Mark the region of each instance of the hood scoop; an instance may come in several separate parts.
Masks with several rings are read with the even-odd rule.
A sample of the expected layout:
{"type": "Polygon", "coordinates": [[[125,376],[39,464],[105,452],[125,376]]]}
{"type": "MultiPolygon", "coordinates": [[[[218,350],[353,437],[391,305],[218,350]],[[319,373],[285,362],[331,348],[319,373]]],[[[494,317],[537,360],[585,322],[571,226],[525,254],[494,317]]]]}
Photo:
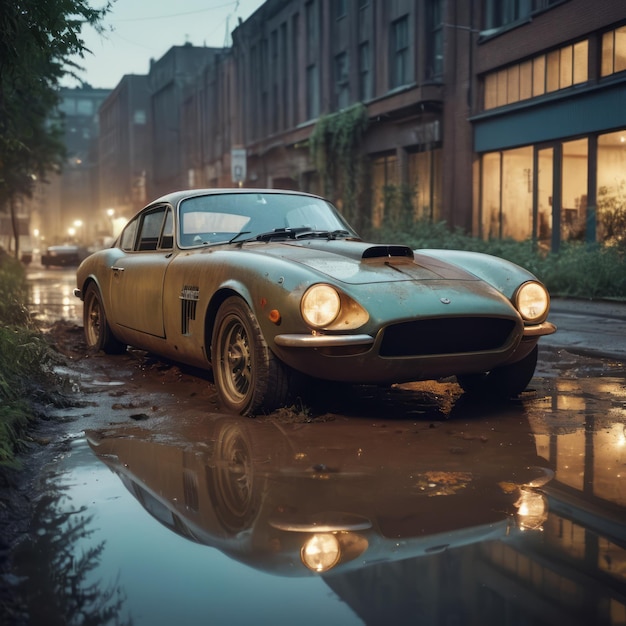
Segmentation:
{"type": "Polygon", "coordinates": [[[414,254],[412,249],[407,246],[397,245],[378,245],[374,246],[371,246],[365,249],[362,254],[362,260],[372,262],[390,262],[407,261],[412,262],[414,259],[414,254]]]}

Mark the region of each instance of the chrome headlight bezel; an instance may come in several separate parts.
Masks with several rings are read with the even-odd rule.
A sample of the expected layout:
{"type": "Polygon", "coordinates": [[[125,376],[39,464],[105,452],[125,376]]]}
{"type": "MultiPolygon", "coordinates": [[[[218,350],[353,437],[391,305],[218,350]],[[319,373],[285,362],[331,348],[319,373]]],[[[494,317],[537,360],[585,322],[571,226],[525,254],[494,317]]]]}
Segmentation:
{"type": "Polygon", "coordinates": [[[548,291],[540,282],[531,280],[524,283],[517,289],[514,298],[514,305],[525,322],[532,323],[539,323],[545,321],[548,315],[550,303],[550,299],[548,291]]]}

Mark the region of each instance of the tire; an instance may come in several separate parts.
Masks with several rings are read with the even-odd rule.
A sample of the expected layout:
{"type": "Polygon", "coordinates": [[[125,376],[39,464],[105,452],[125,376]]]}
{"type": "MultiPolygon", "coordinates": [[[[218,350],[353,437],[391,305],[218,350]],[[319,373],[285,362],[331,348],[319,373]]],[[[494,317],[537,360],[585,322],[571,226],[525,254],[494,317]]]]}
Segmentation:
{"type": "Polygon", "coordinates": [[[268,347],[255,317],[247,305],[240,297],[232,296],[225,300],[218,310],[213,331],[211,345],[211,360],[216,387],[221,406],[227,411],[252,416],[261,412],[270,412],[286,404],[289,393],[289,379],[287,367],[278,360],[268,347]]]}
{"type": "Polygon", "coordinates": [[[472,395],[479,396],[483,399],[500,399],[516,397],[526,389],[534,374],[538,355],[538,347],[536,344],[529,354],[520,361],[497,368],[489,372],[481,374],[457,375],[457,381],[465,392],[472,395]]]}
{"type": "Polygon", "coordinates": [[[214,451],[214,462],[208,466],[206,475],[208,491],[215,515],[221,525],[222,530],[232,536],[251,528],[258,514],[262,490],[255,489],[255,476],[251,441],[237,421],[228,420],[218,431],[214,451]]]}
{"type": "Polygon", "coordinates": [[[85,295],[83,306],[83,321],[85,338],[88,348],[98,351],[102,351],[108,354],[120,354],[126,351],[126,345],[121,342],[114,336],[108,323],[101,295],[99,289],[92,283],[87,288],[85,295]]]}

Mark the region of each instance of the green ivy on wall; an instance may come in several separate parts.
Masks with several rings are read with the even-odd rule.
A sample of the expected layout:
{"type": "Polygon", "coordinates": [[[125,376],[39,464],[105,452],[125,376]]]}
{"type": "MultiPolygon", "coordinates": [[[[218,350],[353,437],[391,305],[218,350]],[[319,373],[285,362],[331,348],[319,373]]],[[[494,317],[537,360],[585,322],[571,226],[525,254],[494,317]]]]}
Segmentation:
{"type": "Polygon", "coordinates": [[[320,117],[309,139],[309,149],[311,160],[319,175],[326,196],[340,198],[340,207],[345,217],[356,226],[358,221],[357,200],[363,190],[365,157],[362,144],[369,121],[365,105],[359,103],[338,112],[320,117]]]}

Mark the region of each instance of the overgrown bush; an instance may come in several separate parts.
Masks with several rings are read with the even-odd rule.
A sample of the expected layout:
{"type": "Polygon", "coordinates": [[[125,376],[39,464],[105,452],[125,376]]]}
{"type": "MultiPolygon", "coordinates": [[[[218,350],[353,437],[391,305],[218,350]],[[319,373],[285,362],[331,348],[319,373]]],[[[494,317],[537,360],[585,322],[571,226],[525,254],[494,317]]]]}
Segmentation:
{"type": "Polygon", "coordinates": [[[23,267],[16,261],[0,251],[0,466],[16,465],[15,455],[23,446],[25,433],[30,422],[35,419],[36,405],[52,401],[56,384],[54,365],[58,358],[31,320],[26,306],[27,298],[27,287],[23,267]]]}
{"type": "Polygon", "coordinates": [[[30,326],[30,317],[26,306],[25,305],[27,293],[27,289],[24,270],[22,266],[19,262],[2,250],[0,250],[0,325],[4,326],[9,325],[30,326]]]}
{"type": "Polygon", "coordinates": [[[543,281],[553,296],[595,299],[605,298],[626,299],[626,252],[622,246],[590,245],[579,241],[562,243],[558,253],[540,253],[535,243],[529,240],[519,242],[509,239],[487,241],[466,235],[460,230],[450,230],[445,223],[434,223],[424,219],[394,227],[384,226],[367,234],[372,241],[404,243],[414,249],[425,248],[459,249],[481,252],[504,258],[525,267],[543,281]]]}

